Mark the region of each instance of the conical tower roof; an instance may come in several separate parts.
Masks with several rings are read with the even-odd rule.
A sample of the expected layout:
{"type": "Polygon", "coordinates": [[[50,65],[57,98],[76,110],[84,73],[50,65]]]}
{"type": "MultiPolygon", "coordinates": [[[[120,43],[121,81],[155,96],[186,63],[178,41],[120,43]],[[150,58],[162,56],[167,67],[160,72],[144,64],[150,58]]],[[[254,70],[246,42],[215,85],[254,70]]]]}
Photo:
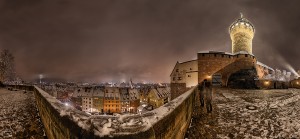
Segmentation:
{"type": "Polygon", "coordinates": [[[244,17],[242,13],[240,13],[241,17],[240,15],[240,18],[239,18],[232,23],[229,28],[229,32],[231,32],[232,29],[240,25],[247,25],[245,26],[250,27],[254,30],[252,31],[255,32],[255,29],[253,24],[248,20],[244,17]]]}

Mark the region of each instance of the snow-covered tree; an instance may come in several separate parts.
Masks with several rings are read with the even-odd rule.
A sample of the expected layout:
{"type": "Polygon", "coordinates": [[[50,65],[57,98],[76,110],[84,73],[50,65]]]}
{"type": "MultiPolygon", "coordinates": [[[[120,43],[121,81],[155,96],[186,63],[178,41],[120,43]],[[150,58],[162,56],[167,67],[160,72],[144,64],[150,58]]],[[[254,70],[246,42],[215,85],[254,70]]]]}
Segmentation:
{"type": "Polygon", "coordinates": [[[0,81],[3,82],[7,82],[14,81],[15,79],[15,73],[14,58],[12,54],[11,54],[9,50],[5,49],[0,52],[0,81]]]}

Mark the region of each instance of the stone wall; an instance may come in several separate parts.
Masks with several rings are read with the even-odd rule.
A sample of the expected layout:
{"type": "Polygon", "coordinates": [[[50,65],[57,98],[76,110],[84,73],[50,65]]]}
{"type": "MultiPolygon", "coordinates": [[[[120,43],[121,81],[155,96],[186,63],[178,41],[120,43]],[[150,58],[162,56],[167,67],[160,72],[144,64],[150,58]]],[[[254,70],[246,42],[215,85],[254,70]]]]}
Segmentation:
{"type": "Polygon", "coordinates": [[[300,89],[300,78],[296,79],[295,79],[291,81],[290,82],[290,87],[300,89]]]}
{"type": "Polygon", "coordinates": [[[298,85],[297,85],[295,80],[291,81],[290,83],[288,82],[279,81],[275,81],[260,79],[262,80],[258,80],[257,79],[256,84],[259,89],[288,89],[289,87],[293,88],[297,88],[298,86],[300,89],[299,83],[298,85]]]}
{"type": "Polygon", "coordinates": [[[46,94],[39,89],[38,87],[34,87],[34,94],[36,99],[36,103],[39,111],[39,114],[43,122],[46,134],[49,139],[57,139],[82,138],[92,138],[94,135],[92,133],[85,130],[81,128],[74,122],[66,116],[61,116],[59,112],[55,109],[51,103],[59,103],[58,100],[53,102],[49,102],[45,97],[45,94],[47,97],[51,97],[50,95],[46,94]]]}
{"type": "Polygon", "coordinates": [[[228,79],[231,74],[239,70],[244,69],[250,69],[255,67],[256,63],[256,59],[253,55],[247,54],[240,54],[234,55],[218,53],[198,53],[198,81],[199,83],[203,81],[204,79],[211,80],[212,75],[217,73],[222,75],[222,82],[223,86],[226,86],[227,84],[228,79]]]}
{"type": "MultiPolygon", "coordinates": [[[[180,139],[184,138],[184,136],[190,123],[191,118],[195,102],[196,90],[197,87],[195,87],[190,95],[178,106],[168,115],[154,125],[153,128],[155,132],[155,138],[158,139],[180,139]]],[[[173,102],[169,103],[172,104],[172,103],[173,102]]]]}
{"type": "Polygon", "coordinates": [[[68,109],[60,102],[41,89],[35,86],[16,86],[16,88],[24,90],[29,90],[33,91],[36,99],[36,103],[39,111],[39,114],[43,122],[46,134],[49,139],[75,139],[79,138],[86,139],[111,138],[122,139],[154,139],[183,138],[190,122],[195,101],[196,86],[169,103],[162,106],[154,110],[141,115],[129,115],[124,117],[116,116],[90,116],[82,112],[75,109],[68,109]],[[105,127],[100,125],[106,122],[110,119],[113,121],[118,121],[123,118],[122,122],[118,123],[116,127],[120,127],[121,123],[126,128],[116,129],[108,135],[100,136],[98,131],[105,127]],[[143,125],[137,124],[137,127],[132,127],[132,125],[125,126],[127,122],[131,123],[131,121],[137,119],[141,121],[145,120],[147,125],[143,125]],[[86,127],[85,125],[90,125],[86,127]]]}

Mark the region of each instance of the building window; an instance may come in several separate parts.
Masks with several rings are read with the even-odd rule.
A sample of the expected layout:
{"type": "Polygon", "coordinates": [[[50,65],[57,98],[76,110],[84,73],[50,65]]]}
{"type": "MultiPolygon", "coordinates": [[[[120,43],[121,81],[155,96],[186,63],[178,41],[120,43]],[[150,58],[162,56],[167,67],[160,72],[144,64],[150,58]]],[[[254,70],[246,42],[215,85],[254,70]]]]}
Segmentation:
{"type": "Polygon", "coordinates": [[[214,54],[214,58],[215,57],[218,55],[214,54]]]}
{"type": "Polygon", "coordinates": [[[192,68],[189,69],[192,70],[192,68]]]}
{"type": "Polygon", "coordinates": [[[173,81],[175,81],[176,77],[173,77],[173,81]]]}
{"type": "Polygon", "coordinates": [[[180,69],[176,69],[176,72],[180,71],[178,70],[180,69]]]}
{"type": "Polygon", "coordinates": [[[245,57],[248,57],[247,53],[246,55],[245,53],[245,57]]]}
{"type": "Polygon", "coordinates": [[[188,77],[191,77],[191,75],[188,75],[188,77]]]}
{"type": "Polygon", "coordinates": [[[181,80],[183,78],[179,77],[178,76],[178,80],[181,80]]]}
{"type": "Polygon", "coordinates": [[[203,57],[206,55],[202,54],[203,57]]]}

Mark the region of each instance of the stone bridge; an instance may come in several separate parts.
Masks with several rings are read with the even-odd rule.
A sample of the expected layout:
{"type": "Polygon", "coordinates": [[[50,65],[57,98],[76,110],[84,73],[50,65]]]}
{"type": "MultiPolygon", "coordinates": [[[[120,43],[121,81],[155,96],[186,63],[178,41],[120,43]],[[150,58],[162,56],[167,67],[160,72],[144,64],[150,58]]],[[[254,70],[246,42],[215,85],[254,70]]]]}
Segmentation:
{"type": "Polygon", "coordinates": [[[49,139],[69,139],[67,138],[75,139],[84,138],[92,139],[103,138],[142,139],[151,139],[180,138],[184,138],[185,133],[190,123],[195,102],[196,92],[196,87],[192,88],[167,104],[164,105],[154,110],[141,114],[130,114],[115,116],[107,115],[91,116],[70,106],[65,105],[38,87],[36,86],[13,86],[19,89],[33,91],[36,99],[36,103],[39,111],[40,116],[44,125],[46,134],[49,139]]]}

